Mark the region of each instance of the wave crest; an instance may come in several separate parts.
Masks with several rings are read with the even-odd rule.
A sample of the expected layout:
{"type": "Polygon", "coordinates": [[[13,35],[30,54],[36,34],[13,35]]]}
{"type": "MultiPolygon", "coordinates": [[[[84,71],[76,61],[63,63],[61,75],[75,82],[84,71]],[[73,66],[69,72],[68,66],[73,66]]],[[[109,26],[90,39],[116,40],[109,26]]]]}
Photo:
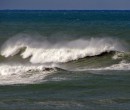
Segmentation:
{"type": "Polygon", "coordinates": [[[30,58],[30,62],[33,63],[61,63],[79,59],[79,58],[83,58],[89,56],[93,56],[100,55],[101,53],[113,51],[124,51],[124,49],[120,42],[117,40],[116,40],[109,38],[98,38],[84,39],[80,39],[68,41],[61,41],[53,43],[46,40],[38,40],[27,35],[25,37],[22,35],[18,35],[20,36],[14,37],[5,42],[3,46],[2,45],[1,54],[2,56],[7,57],[13,56],[19,53],[20,51],[20,55],[23,59],[28,58],[30,58]]]}

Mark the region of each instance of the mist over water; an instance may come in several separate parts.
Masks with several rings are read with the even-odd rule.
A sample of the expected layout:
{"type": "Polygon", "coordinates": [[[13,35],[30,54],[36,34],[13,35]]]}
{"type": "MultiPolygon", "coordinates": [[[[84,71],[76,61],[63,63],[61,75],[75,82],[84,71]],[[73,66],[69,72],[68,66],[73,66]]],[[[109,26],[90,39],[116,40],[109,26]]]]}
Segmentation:
{"type": "Polygon", "coordinates": [[[116,51],[122,52],[126,51],[122,44],[117,40],[115,40],[111,38],[99,38],[81,39],[77,39],[69,41],[58,41],[54,43],[48,42],[50,41],[44,40],[40,41],[35,39],[36,38],[28,37],[26,34],[26,37],[20,37],[24,35],[18,35],[18,37],[14,37],[6,41],[5,44],[3,44],[1,51],[1,55],[5,57],[8,57],[13,56],[19,53],[22,58],[24,59],[30,57],[30,62],[33,63],[49,63],[53,62],[55,63],[72,61],[73,60],[78,60],[79,58],[83,58],[89,56],[94,56],[99,55],[105,52],[116,51]]]}

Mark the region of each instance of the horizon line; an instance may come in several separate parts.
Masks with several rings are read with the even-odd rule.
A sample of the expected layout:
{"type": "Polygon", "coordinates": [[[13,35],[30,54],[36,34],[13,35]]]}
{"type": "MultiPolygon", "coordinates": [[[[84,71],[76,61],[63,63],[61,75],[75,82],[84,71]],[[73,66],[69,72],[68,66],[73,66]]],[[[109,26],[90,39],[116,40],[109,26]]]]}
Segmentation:
{"type": "Polygon", "coordinates": [[[130,9],[0,9],[0,11],[16,11],[14,10],[19,11],[130,11],[130,9]]]}

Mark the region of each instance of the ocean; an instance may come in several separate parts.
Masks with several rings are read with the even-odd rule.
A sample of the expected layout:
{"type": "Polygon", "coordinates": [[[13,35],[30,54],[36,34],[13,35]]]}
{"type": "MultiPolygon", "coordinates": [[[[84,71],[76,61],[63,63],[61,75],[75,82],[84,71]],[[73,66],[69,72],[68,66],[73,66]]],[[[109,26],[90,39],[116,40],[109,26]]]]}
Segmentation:
{"type": "Polygon", "coordinates": [[[72,10],[68,11],[62,10],[63,11],[54,10],[56,11],[48,10],[1,10],[0,13],[0,110],[130,110],[130,11],[109,11],[105,10],[81,11],[72,10]]]}

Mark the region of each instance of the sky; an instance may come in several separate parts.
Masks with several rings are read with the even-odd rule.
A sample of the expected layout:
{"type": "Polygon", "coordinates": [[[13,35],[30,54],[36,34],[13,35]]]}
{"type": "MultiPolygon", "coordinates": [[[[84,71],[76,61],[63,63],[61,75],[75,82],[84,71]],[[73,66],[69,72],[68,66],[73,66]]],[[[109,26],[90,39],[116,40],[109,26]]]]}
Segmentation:
{"type": "Polygon", "coordinates": [[[0,0],[0,10],[9,9],[16,9],[33,10],[130,10],[130,0],[0,0]]]}

